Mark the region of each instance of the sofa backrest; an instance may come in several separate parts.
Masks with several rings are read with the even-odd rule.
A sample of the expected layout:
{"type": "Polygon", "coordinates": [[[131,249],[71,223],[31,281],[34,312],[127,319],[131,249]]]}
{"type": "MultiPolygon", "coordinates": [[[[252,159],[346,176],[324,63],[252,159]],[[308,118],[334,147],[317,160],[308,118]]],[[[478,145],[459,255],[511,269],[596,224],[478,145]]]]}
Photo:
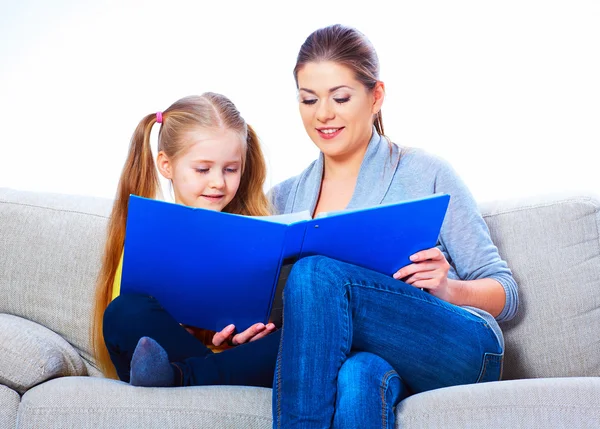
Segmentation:
{"type": "Polygon", "coordinates": [[[16,315],[36,322],[58,333],[76,348],[85,360],[90,374],[98,373],[93,368],[89,333],[95,284],[100,265],[108,218],[112,205],[112,200],[94,197],[74,196],[57,194],[29,192],[0,188],[0,312],[16,315]]]}
{"type": "MultiPolygon", "coordinates": [[[[480,207],[500,254],[508,263],[519,286],[520,306],[517,318],[502,325],[506,343],[504,379],[573,376],[600,376],[600,351],[598,347],[600,331],[600,200],[590,196],[553,196],[482,203],[480,207]]],[[[88,364],[88,370],[93,369],[89,333],[95,282],[98,274],[112,200],[100,198],[19,191],[0,188],[0,313],[14,314],[39,323],[61,335],[77,349],[88,364]]]]}
{"type": "Polygon", "coordinates": [[[498,201],[481,204],[480,208],[501,255],[507,261],[519,286],[520,307],[516,318],[502,325],[505,336],[505,358],[504,379],[581,376],[600,376],[600,202],[595,196],[555,195],[508,201],[498,201]]]}

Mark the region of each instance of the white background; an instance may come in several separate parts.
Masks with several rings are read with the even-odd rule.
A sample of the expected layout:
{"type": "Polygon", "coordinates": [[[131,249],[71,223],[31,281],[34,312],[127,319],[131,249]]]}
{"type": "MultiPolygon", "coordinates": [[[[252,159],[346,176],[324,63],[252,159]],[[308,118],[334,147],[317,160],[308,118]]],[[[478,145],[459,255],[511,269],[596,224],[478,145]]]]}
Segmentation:
{"type": "Polygon", "coordinates": [[[598,153],[600,138],[600,2],[596,0],[420,1],[210,1],[131,1],[0,0],[0,187],[113,197],[133,129],[144,115],[163,109],[181,96],[209,91],[221,92],[231,98],[262,139],[269,166],[268,187],[304,169],[318,154],[301,125],[292,72],[298,49],[310,31],[339,22],[356,27],[367,35],[378,51],[387,94],[383,112],[386,134],[399,144],[424,148],[449,160],[480,201],[563,191],[600,193],[600,171],[598,153]]]}

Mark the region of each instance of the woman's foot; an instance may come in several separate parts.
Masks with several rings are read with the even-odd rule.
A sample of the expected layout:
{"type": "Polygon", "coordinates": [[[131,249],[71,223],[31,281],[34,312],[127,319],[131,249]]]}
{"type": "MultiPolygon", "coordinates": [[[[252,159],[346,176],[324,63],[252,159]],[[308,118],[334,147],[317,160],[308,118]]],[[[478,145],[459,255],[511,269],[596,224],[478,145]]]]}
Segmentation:
{"type": "Polygon", "coordinates": [[[134,386],[153,387],[172,387],[175,385],[173,368],[168,358],[166,351],[154,340],[148,337],[142,337],[138,342],[133,354],[131,362],[130,377],[130,384],[134,386]]]}

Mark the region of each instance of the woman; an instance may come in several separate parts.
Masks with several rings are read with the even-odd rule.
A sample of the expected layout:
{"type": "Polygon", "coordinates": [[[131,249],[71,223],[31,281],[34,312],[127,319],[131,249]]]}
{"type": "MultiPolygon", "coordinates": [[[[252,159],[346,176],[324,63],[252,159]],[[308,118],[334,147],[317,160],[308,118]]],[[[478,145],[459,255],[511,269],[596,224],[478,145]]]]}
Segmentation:
{"type": "Polygon", "coordinates": [[[517,309],[517,286],[507,265],[499,256],[473,198],[458,176],[446,162],[423,151],[400,147],[390,142],[384,135],[381,110],[384,99],[384,84],[378,79],[379,67],[376,52],[366,37],[355,29],[336,25],[314,31],[301,46],[294,73],[299,93],[300,111],[306,131],[321,152],[320,157],[301,174],[276,186],[271,193],[276,210],[283,213],[310,210],[314,217],[322,212],[386,204],[443,192],[450,194],[451,199],[437,247],[413,254],[411,265],[402,268],[392,278],[364,269],[320,256],[301,259],[294,265],[284,291],[284,318],[273,391],[274,428],[309,428],[394,427],[393,405],[407,395],[442,387],[500,379],[504,347],[502,334],[498,322],[513,318],[517,309]]]}

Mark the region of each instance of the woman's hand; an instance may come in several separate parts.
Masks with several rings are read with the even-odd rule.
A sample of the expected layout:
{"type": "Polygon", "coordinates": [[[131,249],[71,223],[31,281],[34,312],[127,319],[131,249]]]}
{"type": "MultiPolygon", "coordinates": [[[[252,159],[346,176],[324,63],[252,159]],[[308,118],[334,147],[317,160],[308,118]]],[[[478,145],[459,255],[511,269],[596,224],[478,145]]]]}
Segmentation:
{"type": "Polygon", "coordinates": [[[234,346],[258,340],[275,331],[275,326],[272,322],[266,325],[262,323],[256,323],[249,328],[242,332],[234,335],[235,327],[233,324],[229,325],[222,330],[214,335],[212,341],[213,345],[219,346],[225,343],[234,346]]]}
{"type": "Polygon", "coordinates": [[[419,288],[426,289],[433,295],[448,302],[452,302],[452,295],[448,280],[448,274],[450,266],[442,252],[437,248],[431,248],[413,254],[410,258],[413,263],[402,268],[393,275],[394,278],[402,280],[406,283],[419,288]]]}

